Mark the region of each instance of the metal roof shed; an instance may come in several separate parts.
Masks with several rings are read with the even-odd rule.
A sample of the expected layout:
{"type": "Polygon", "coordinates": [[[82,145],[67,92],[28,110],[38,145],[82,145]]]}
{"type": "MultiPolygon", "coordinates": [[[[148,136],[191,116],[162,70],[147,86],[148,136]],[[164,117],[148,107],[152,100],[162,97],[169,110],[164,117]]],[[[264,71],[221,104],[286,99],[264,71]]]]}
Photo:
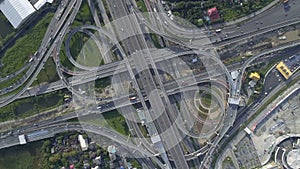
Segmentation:
{"type": "Polygon", "coordinates": [[[12,25],[14,28],[18,28],[22,23],[25,19],[27,19],[30,15],[36,11],[34,7],[32,5],[28,0],[0,0],[0,9],[1,11],[6,17],[12,25]]]}

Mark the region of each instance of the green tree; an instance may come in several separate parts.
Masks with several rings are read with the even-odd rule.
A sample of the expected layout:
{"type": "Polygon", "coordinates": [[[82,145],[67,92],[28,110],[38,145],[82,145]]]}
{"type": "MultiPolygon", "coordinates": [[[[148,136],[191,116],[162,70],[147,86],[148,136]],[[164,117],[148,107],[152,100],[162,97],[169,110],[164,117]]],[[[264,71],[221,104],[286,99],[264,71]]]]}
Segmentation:
{"type": "Polygon", "coordinates": [[[49,158],[49,160],[52,164],[56,164],[61,158],[61,154],[59,153],[58,153],[53,156],[49,158]]]}

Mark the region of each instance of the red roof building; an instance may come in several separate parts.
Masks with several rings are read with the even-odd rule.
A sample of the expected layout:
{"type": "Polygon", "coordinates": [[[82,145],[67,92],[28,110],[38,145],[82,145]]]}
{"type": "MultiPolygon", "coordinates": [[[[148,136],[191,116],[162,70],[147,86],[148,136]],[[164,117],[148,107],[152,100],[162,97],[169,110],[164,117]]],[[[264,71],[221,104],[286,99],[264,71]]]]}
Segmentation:
{"type": "Polygon", "coordinates": [[[221,18],[220,17],[219,13],[216,7],[212,7],[214,8],[208,9],[207,13],[211,21],[221,18]]]}

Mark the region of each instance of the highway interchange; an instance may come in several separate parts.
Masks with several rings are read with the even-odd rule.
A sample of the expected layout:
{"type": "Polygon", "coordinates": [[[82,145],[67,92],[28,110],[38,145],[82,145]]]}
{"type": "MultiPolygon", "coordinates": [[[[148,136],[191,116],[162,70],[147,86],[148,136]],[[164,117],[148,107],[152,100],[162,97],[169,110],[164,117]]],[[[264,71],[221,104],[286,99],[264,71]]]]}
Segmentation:
{"type": "MultiPolygon", "coordinates": [[[[90,35],[88,29],[94,29],[106,35],[113,35],[108,37],[120,51],[122,60],[113,62],[109,59],[105,59],[105,65],[93,68],[79,66],[75,61],[70,61],[85,71],[72,72],[63,67],[59,61],[58,51],[65,35],[71,36],[69,24],[72,23],[78,11],[82,1],[65,1],[58,9],[52,20],[33,62],[24,66],[22,70],[28,69],[23,78],[9,90],[1,91],[1,95],[22,87],[17,93],[11,96],[1,98],[0,103],[1,108],[17,99],[67,88],[81,99],[80,93],[73,88],[75,86],[106,77],[116,76],[116,68],[118,68],[117,73],[131,77],[130,78],[118,77],[119,81],[132,80],[134,88],[142,88],[136,93],[139,99],[133,104],[141,104],[144,110],[149,113],[160,138],[156,143],[162,146],[158,149],[153,149],[147,140],[143,139],[138,127],[128,120],[127,125],[134,129],[133,134],[137,134],[148,151],[138,148],[133,144],[129,144],[126,138],[115,132],[83,124],[69,124],[64,121],[78,116],[84,116],[91,113],[83,110],[54,119],[38,123],[38,126],[28,126],[23,128],[22,133],[48,128],[51,134],[35,138],[31,141],[53,136],[55,134],[65,130],[83,130],[105,136],[132,150],[137,150],[144,156],[150,156],[157,166],[169,168],[189,168],[188,160],[192,160],[194,165],[204,168],[209,168],[216,146],[224,143],[224,136],[234,133],[247,118],[237,115],[237,106],[229,104],[221,128],[213,139],[211,144],[185,155],[180,144],[177,144],[182,140],[177,140],[180,134],[180,130],[172,125],[172,113],[176,112],[169,99],[174,95],[202,83],[217,83],[218,77],[223,75],[227,80],[226,85],[231,97],[238,97],[242,84],[242,77],[246,69],[257,58],[299,45],[299,42],[290,44],[266,51],[250,58],[242,65],[229,69],[221,62],[217,62],[223,70],[223,74],[213,74],[217,77],[207,76],[211,73],[200,73],[193,76],[180,77],[178,81],[196,81],[185,85],[174,82],[163,83],[156,66],[170,59],[191,54],[209,55],[205,52],[196,50],[200,48],[214,48],[205,34],[206,30],[187,30],[175,24],[164,14],[156,15],[149,21],[140,16],[133,7],[134,3],[130,0],[120,3],[116,1],[108,1],[109,9],[115,22],[107,27],[117,24],[118,29],[115,30],[115,35],[98,27],[86,25],[72,30],[73,32],[82,31],[90,35]],[[61,80],[40,87],[29,88],[42,68],[45,62],[51,55],[55,59],[59,75],[61,80]],[[148,47],[150,43],[141,36],[135,36],[145,33],[146,26],[156,33],[167,39],[172,40],[193,50],[184,50],[180,48],[155,49],[148,47]],[[238,80],[232,81],[229,71],[240,69],[238,80]],[[62,71],[77,74],[76,78],[68,79],[63,77],[62,71]],[[144,79],[141,83],[137,81],[136,71],[144,79]],[[118,42],[123,40],[129,40],[123,47],[118,42]],[[158,152],[164,164],[155,157],[158,152]],[[166,110],[161,114],[155,114],[160,112],[161,107],[166,110]],[[121,18],[125,15],[131,15],[127,18],[121,18]],[[158,24],[158,28],[150,26],[158,24]],[[162,24],[164,20],[169,24],[162,24]],[[158,22],[153,24],[147,22],[158,22]],[[193,39],[191,44],[189,39],[193,39]],[[151,107],[146,105],[150,103],[151,107]],[[35,92],[38,88],[39,92],[35,92]]],[[[270,10],[244,23],[238,27],[230,26],[223,29],[222,33],[210,38],[217,47],[246,39],[250,36],[256,36],[262,33],[275,30],[287,24],[299,22],[299,17],[296,11],[298,6],[292,7],[288,15],[282,15],[282,7],[278,5],[270,10]],[[269,18],[273,14],[278,17],[275,21],[269,18]]],[[[128,104],[128,95],[120,95],[115,98],[107,99],[101,112],[107,112],[116,108],[124,114],[130,113],[130,101],[128,104]]],[[[17,136],[11,136],[6,139],[1,139],[1,148],[18,144],[17,136]]],[[[124,88],[119,82],[113,86],[121,93],[124,88]]],[[[160,2],[151,4],[158,9],[162,9],[160,2]]],[[[73,58],[70,54],[67,47],[68,58],[73,58]]],[[[100,111],[93,108],[94,114],[100,111]]],[[[93,38],[97,43],[97,37],[93,38]]],[[[97,18],[93,15],[96,23],[97,18]]],[[[108,42],[102,39],[101,42],[108,42]]],[[[105,54],[105,58],[110,57],[105,54]]],[[[15,73],[17,75],[21,70],[15,73]]]]}

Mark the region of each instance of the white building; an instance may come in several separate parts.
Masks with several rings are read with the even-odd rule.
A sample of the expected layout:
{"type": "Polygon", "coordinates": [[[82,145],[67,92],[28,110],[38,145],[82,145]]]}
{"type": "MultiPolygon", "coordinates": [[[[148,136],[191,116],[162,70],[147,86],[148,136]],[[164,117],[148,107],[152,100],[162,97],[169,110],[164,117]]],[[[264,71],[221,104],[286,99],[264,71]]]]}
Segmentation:
{"type": "Polygon", "coordinates": [[[240,98],[238,97],[232,97],[228,98],[228,103],[230,104],[239,106],[240,100],[240,98]]]}
{"type": "Polygon", "coordinates": [[[24,135],[20,135],[18,136],[20,145],[26,144],[27,143],[25,135],[23,134],[24,135]]]}
{"type": "Polygon", "coordinates": [[[36,11],[32,4],[27,0],[0,0],[0,9],[1,11],[6,17],[12,25],[14,28],[18,28],[30,15],[36,11]]]}
{"type": "Polygon", "coordinates": [[[38,0],[34,5],[34,6],[36,9],[37,10],[38,10],[47,3],[53,3],[53,0],[38,0]]]}
{"type": "Polygon", "coordinates": [[[88,149],[88,145],[85,139],[84,139],[82,135],[78,135],[78,140],[80,143],[80,144],[82,151],[86,151],[88,149]]]}
{"type": "Polygon", "coordinates": [[[233,80],[236,80],[239,74],[239,72],[237,71],[233,71],[229,73],[231,74],[233,80]]]}
{"type": "Polygon", "coordinates": [[[252,133],[250,129],[247,127],[243,130],[249,135],[252,133]]]}

